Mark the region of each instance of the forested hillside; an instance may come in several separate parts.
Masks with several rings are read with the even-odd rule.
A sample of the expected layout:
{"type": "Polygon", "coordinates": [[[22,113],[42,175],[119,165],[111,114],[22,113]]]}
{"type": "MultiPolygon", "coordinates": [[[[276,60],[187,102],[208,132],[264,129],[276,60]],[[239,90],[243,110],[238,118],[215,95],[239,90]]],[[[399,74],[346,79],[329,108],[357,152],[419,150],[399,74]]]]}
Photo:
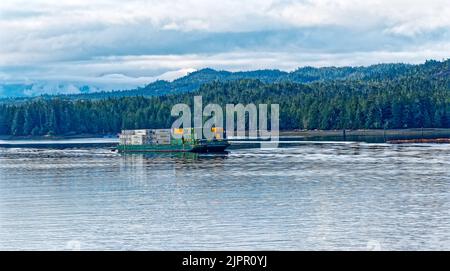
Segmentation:
{"type": "Polygon", "coordinates": [[[308,67],[300,68],[289,73],[277,70],[263,70],[239,72],[218,71],[211,69],[203,69],[189,74],[172,82],[162,81],[158,81],[150,84],[143,88],[139,88],[134,90],[129,90],[109,92],[104,92],[66,96],[65,98],[78,99],[97,99],[113,97],[140,96],[155,96],[169,94],[189,92],[197,90],[204,84],[215,82],[226,82],[244,79],[254,79],[259,80],[265,83],[279,83],[283,82],[300,83],[306,83],[321,82],[339,80],[362,80],[366,81],[377,80],[391,80],[397,78],[412,76],[419,76],[430,77],[437,76],[445,70],[449,76],[450,59],[445,62],[428,61],[424,64],[419,65],[397,64],[381,64],[364,67],[326,67],[320,68],[308,67]]]}
{"type": "MultiPolygon", "coordinates": [[[[89,93],[66,95],[57,95],[64,99],[95,99],[116,98],[132,96],[144,96],[149,97],[170,94],[190,92],[198,90],[204,84],[215,82],[226,82],[244,79],[254,79],[259,80],[265,83],[277,83],[286,82],[307,84],[317,82],[352,80],[373,81],[380,81],[397,79],[405,77],[420,76],[431,78],[436,77],[449,76],[449,67],[450,59],[444,62],[430,61],[420,65],[398,64],[381,64],[364,67],[328,67],[318,68],[308,67],[300,68],[291,72],[285,72],[277,70],[262,70],[237,72],[219,71],[211,69],[203,69],[189,74],[172,82],[162,81],[156,81],[144,87],[130,90],[89,93]]],[[[34,98],[15,98],[13,99],[0,99],[0,103],[23,102],[34,98]]],[[[51,99],[55,97],[50,95],[45,95],[40,98],[51,99]]]]}
{"type": "MultiPolygon", "coordinates": [[[[169,128],[174,119],[170,117],[171,106],[182,101],[192,105],[193,95],[202,95],[204,105],[211,102],[223,105],[227,103],[270,103],[279,103],[281,112],[280,129],[345,129],[368,128],[375,129],[392,128],[435,127],[450,128],[450,76],[449,61],[446,62],[428,62],[421,66],[395,65],[389,68],[393,76],[385,75],[386,64],[367,70],[358,68],[346,70],[329,68],[323,70],[306,68],[301,72],[306,83],[292,82],[300,80],[268,80],[246,79],[215,81],[201,86],[199,90],[189,92],[150,97],[137,96],[133,97],[108,98],[99,100],[81,99],[72,100],[63,98],[39,99],[25,102],[0,105],[0,134],[13,135],[30,135],[100,133],[115,133],[126,128],[169,128]],[[324,73],[335,80],[320,80],[324,73]]],[[[293,77],[295,72],[288,75],[293,77]]]]}

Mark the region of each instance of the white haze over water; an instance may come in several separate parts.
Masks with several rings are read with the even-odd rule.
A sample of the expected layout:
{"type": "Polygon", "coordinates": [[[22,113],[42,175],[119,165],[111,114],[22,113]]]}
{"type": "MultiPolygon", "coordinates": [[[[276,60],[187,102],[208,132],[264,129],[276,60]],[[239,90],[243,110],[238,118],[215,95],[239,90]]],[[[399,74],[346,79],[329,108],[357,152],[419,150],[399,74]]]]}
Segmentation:
{"type": "Polygon", "coordinates": [[[419,63],[429,59],[445,59],[449,57],[450,39],[450,6],[446,0],[417,1],[405,0],[375,0],[361,1],[351,0],[279,1],[269,0],[225,1],[219,2],[202,0],[168,1],[57,1],[43,0],[33,1],[5,0],[0,2],[0,96],[12,95],[11,84],[30,85],[27,95],[46,93],[78,93],[81,86],[88,86],[90,91],[135,88],[159,79],[172,80],[195,70],[207,67],[229,70],[279,69],[289,71],[305,65],[320,66],[368,65],[385,62],[419,63]]]}

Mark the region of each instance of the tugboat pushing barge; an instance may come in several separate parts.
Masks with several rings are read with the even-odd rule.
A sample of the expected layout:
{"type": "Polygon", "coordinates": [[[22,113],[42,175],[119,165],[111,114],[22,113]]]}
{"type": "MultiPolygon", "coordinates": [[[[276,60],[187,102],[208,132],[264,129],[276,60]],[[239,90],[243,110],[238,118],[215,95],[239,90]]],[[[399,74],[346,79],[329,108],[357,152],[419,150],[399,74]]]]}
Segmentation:
{"type": "Polygon", "coordinates": [[[123,130],[119,136],[120,142],[117,148],[118,152],[184,152],[205,153],[224,152],[226,148],[230,146],[227,140],[223,136],[223,128],[211,128],[214,135],[213,140],[200,139],[196,139],[195,130],[192,128],[186,129],[181,128],[177,129],[151,129],[129,130],[123,130]],[[179,135],[176,137],[172,135],[179,135]]]}

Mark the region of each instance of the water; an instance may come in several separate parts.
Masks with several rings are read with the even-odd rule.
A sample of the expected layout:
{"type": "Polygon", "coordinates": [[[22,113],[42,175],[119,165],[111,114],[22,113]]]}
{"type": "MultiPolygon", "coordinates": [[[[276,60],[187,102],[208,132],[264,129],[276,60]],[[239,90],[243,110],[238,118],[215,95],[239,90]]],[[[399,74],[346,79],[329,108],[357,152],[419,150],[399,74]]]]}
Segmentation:
{"type": "Polygon", "coordinates": [[[335,142],[316,143],[305,142],[274,150],[246,149],[232,149],[229,154],[196,156],[192,155],[122,155],[110,152],[107,148],[44,149],[24,148],[0,148],[0,250],[58,250],[71,249],[94,250],[351,250],[381,249],[386,250],[421,250],[450,249],[450,145],[399,145],[335,142]]]}

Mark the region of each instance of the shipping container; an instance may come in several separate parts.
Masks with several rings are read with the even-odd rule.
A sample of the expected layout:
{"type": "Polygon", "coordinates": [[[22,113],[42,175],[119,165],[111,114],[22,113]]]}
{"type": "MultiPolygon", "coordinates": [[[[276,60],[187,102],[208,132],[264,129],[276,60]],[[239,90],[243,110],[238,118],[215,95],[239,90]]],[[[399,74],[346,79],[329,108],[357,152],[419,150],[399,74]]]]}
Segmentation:
{"type": "Polygon", "coordinates": [[[196,139],[194,130],[193,128],[185,129],[181,128],[179,129],[147,129],[127,130],[123,130],[119,137],[119,143],[118,150],[121,152],[141,152],[154,151],[158,152],[162,151],[179,152],[219,152],[224,150],[230,145],[227,141],[222,139],[223,137],[223,128],[213,128],[212,130],[215,136],[215,140],[211,141],[196,139]]]}

